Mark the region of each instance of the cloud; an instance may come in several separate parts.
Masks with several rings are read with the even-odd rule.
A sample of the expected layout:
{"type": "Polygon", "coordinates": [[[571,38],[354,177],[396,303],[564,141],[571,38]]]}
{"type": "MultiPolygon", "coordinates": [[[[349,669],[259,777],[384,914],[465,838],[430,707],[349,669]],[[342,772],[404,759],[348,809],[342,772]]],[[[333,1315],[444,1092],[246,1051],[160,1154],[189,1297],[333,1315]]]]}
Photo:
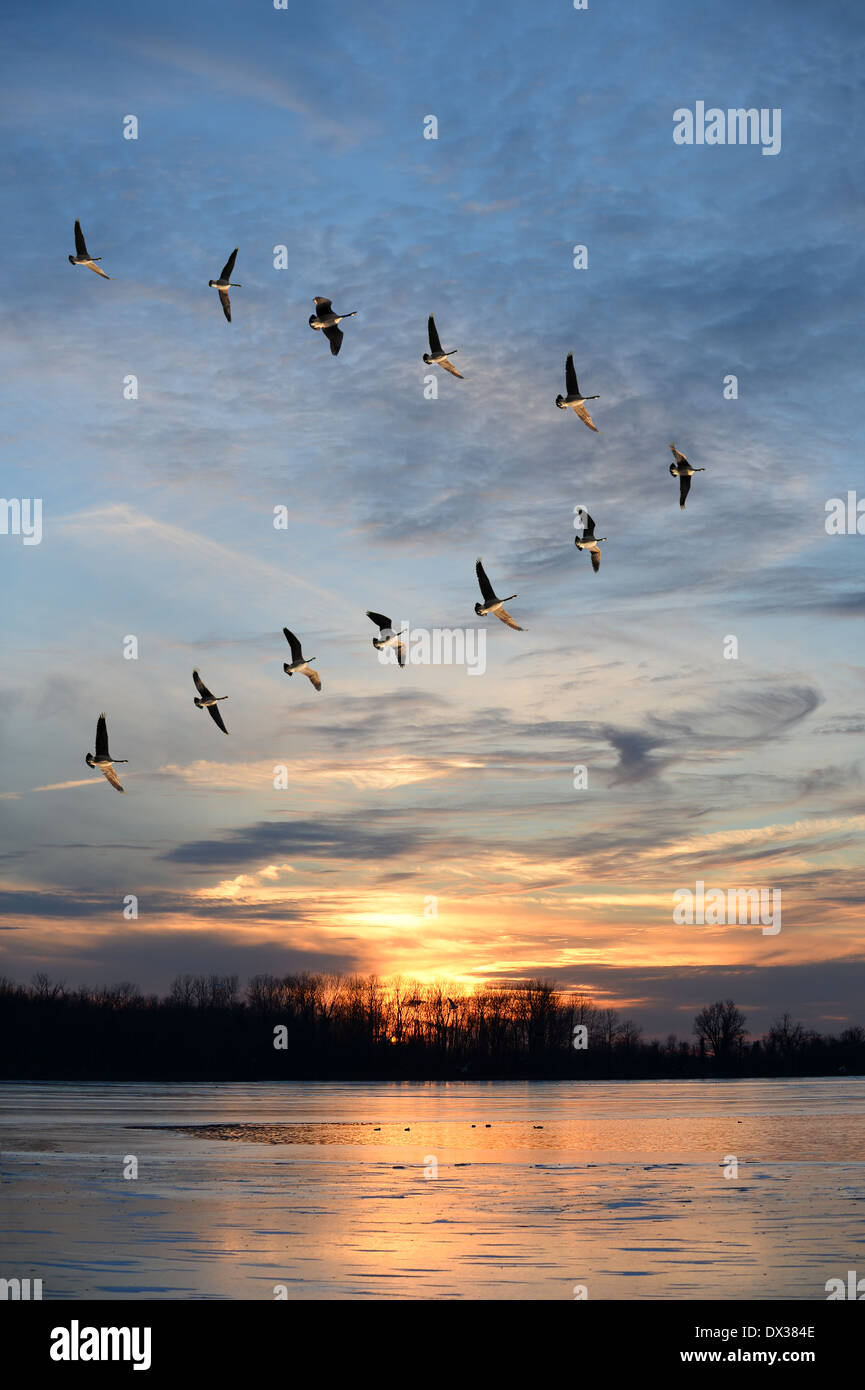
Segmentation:
{"type": "Polygon", "coordinates": [[[230,764],[199,760],[186,766],[169,764],[159,769],[160,773],[197,786],[241,790],[255,789],[273,781],[277,769],[287,782],[287,788],[301,787],[307,795],[311,789],[322,785],[347,783],[359,789],[372,790],[389,790],[418,783],[449,777],[458,772],[470,773],[478,764],[468,759],[433,759],[394,754],[378,755],[373,753],[353,761],[324,763],[319,759],[296,759],[286,763],[267,762],[230,764]]]}
{"type": "Polygon", "coordinates": [[[103,544],[113,544],[128,552],[129,546],[140,545],[150,551],[164,552],[165,548],[176,550],[188,559],[193,557],[210,571],[211,582],[216,583],[218,576],[226,571],[240,569],[256,575],[263,581],[293,584],[327,600],[331,605],[349,608],[342,596],[315,584],[303,577],[264,561],[253,555],[244,555],[189,529],[155,519],[126,504],[114,503],[69,516],[58,523],[58,530],[75,535],[100,536],[103,544]]]}
{"type": "Polygon", "coordinates": [[[130,978],[146,991],[166,993],[174,976],[199,973],[238,974],[242,982],[259,973],[292,974],[307,971],[351,974],[356,970],[357,958],[345,947],[305,949],[285,940],[250,941],[246,935],[227,936],[224,932],[188,931],[179,928],[170,933],[142,930],[117,932],[112,935],[66,941],[62,936],[50,942],[26,942],[16,953],[13,977],[26,982],[34,972],[43,970],[71,984],[107,984],[130,978]]]}
{"type": "Polygon", "coordinates": [[[235,49],[229,57],[202,44],[198,33],[194,43],[179,42],[176,35],[169,39],[139,34],[128,37],[127,43],[140,57],[177,70],[195,79],[206,91],[227,93],[244,101],[286,110],[302,118],[316,135],[338,145],[354,145],[371,135],[371,122],[362,116],[351,122],[336,120],[331,116],[332,104],[322,99],[321,90],[301,69],[304,91],[297,79],[287,77],[270,55],[261,62],[244,60],[235,49]]]}
{"type": "Polygon", "coordinates": [[[410,827],[377,831],[340,819],[321,821],[260,822],[249,827],[233,830],[218,838],[193,841],[178,845],[164,854],[164,858],[175,863],[202,865],[235,865],[279,858],[361,860],[380,862],[420,848],[423,841],[422,833],[410,827]]]}

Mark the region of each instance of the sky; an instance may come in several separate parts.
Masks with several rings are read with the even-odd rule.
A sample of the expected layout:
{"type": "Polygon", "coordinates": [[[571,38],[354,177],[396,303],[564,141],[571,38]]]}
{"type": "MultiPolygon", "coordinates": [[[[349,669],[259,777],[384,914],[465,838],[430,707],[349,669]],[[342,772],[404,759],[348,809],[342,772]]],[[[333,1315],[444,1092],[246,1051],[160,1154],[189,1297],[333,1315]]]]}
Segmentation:
{"type": "Polygon", "coordinates": [[[96,0],[81,28],[69,3],[6,8],[2,158],[8,213],[3,265],[3,496],[42,499],[42,542],[2,533],[0,972],[22,982],[41,970],[74,986],[129,980],[162,993],[177,973],[334,971],[448,981],[454,989],[541,977],[630,1015],[650,1034],[690,1033],[697,1008],[733,996],[758,1034],[784,1009],[826,1033],[863,1019],[864,536],[826,533],[826,503],[865,487],[861,406],[863,25],[857,4],[788,0],[626,3],[337,3],[147,3],[126,11],[96,0]],[[419,628],[485,629],[486,668],[380,663],[366,608],[419,628]],[[674,112],[697,105],[781,110],[782,149],[674,143],[674,112]],[[676,924],[673,894],[696,887],[780,891],[783,926],[676,924]],[[315,294],[353,311],[338,358],[307,324],[315,294]],[[126,793],[122,799],[84,760],[103,709],[126,793]],[[525,631],[475,616],[477,556],[525,631]],[[554,406],[571,350],[599,433],[554,406]],[[286,624],[315,658],[324,690],[283,674],[286,624]],[[572,542],[580,505],[606,538],[599,574],[572,542]],[[464,381],[422,363],[430,312],[464,381]],[[193,702],[192,667],[224,702],[228,739],[193,702]],[[76,216],[111,282],[68,263],[76,216]],[[684,512],[669,468],[671,440],[699,467],[684,512]],[[230,324],[208,284],[238,245],[230,324]]]}

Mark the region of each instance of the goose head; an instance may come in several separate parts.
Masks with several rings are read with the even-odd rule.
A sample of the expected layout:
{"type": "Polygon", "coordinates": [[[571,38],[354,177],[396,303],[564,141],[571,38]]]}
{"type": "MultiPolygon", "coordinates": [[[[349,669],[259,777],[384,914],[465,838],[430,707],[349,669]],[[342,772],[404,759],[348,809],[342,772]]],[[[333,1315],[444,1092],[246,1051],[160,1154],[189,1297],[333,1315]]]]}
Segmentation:
{"type": "Polygon", "coordinates": [[[556,400],[555,402],[557,406],[562,409],[568,408],[565,406],[564,399],[561,394],[556,396],[556,400]]]}

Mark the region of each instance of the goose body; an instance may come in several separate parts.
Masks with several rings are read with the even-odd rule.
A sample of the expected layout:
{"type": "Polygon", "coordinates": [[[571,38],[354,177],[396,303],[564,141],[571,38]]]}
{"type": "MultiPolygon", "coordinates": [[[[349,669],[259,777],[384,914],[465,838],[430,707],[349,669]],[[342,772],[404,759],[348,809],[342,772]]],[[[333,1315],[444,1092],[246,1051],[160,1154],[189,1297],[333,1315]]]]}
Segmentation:
{"type": "Polygon", "coordinates": [[[74,233],[76,249],[76,256],[68,255],[69,264],[85,266],[104,278],[111,279],[97,264],[102,258],[93,258],[89,255],[83,233],[81,228],[80,221],[76,220],[74,226],[74,233]]]}
{"type": "Polygon", "coordinates": [[[379,629],[379,637],[372,639],[373,646],[378,650],[393,648],[396,652],[398,664],[403,669],[405,665],[406,647],[402,638],[403,634],[394,632],[391,619],[383,614],[366,610],[366,615],[379,629]]]}
{"type": "Polygon", "coordinates": [[[309,326],[315,330],[322,331],[329,342],[332,355],[338,355],[345,334],[338,326],[341,321],[356,315],[357,311],[344,314],[336,314],[332,308],[332,301],[328,298],[317,296],[313,298],[317,310],[308,318],[309,326]]]}
{"type": "Polygon", "coordinates": [[[669,447],[673,454],[675,462],[670,465],[670,472],[673,477],[679,476],[680,486],[680,509],[685,509],[686,499],[690,489],[692,476],[699,471],[706,471],[705,467],[697,468],[692,467],[685,455],[678,450],[673,442],[669,447]]]}
{"type": "Polygon", "coordinates": [[[320,692],[322,687],[321,680],[318,673],[309,665],[315,658],[304,658],[300,641],[289,629],[283,628],[284,635],[290,646],[292,658],[291,663],[283,663],[283,670],[289,676],[296,674],[306,674],[316,691],[320,692]]]}
{"type": "Polygon", "coordinates": [[[223,733],[230,734],[225,726],[220,712],[217,707],[219,701],[227,699],[228,697],[215,697],[202,680],[197,669],[193,671],[194,683],[200,695],[194,698],[194,704],[199,708],[206,708],[214,721],[223,733]]]}
{"type": "Polygon", "coordinates": [[[607,539],[603,537],[599,538],[595,536],[595,523],[589,514],[583,511],[584,523],[582,535],[575,538],[575,544],[578,550],[588,550],[591,554],[592,566],[595,573],[599,571],[601,558],[600,545],[607,539]]]}
{"type": "Polygon", "coordinates": [[[211,279],[208,283],[209,287],[217,287],[224,314],[228,322],[231,322],[230,298],[228,292],[229,288],[233,287],[238,288],[243,285],[230,281],[230,277],[233,272],[235,263],[239,248],[235,248],[224,266],[219,278],[215,280],[211,279]]]}
{"type": "Polygon", "coordinates": [[[600,399],[598,395],[590,396],[583,396],[580,392],[573,360],[573,353],[568,353],[566,360],[566,395],[557,395],[556,400],[556,406],[562,409],[572,408],[582,421],[594,432],[599,432],[584,404],[588,400],[600,399]]]}
{"type": "Polygon", "coordinates": [[[114,768],[114,763],[127,763],[127,759],[112,759],[109,752],[106,716],[104,712],[99,715],[97,723],[95,749],[95,756],[88,752],[84,758],[87,765],[100,771],[109,783],[121,793],[125,790],[120,783],[114,768]]]}
{"type": "Polygon", "coordinates": [[[428,333],[430,352],[423,354],[423,361],[428,364],[434,364],[439,365],[451,374],[460,379],[464,379],[461,374],[457,371],[449,360],[449,356],[454,354],[459,350],[455,349],[445,351],[442,348],[434,320],[434,315],[430,315],[428,321],[428,333]]]}
{"type": "Polygon", "coordinates": [[[476,614],[481,617],[493,614],[504,623],[517,631],[524,631],[504,609],[504,604],[519,595],[515,594],[502,599],[497,597],[483,567],[481,557],[476,560],[476,572],[484,603],[474,605],[476,614]]]}

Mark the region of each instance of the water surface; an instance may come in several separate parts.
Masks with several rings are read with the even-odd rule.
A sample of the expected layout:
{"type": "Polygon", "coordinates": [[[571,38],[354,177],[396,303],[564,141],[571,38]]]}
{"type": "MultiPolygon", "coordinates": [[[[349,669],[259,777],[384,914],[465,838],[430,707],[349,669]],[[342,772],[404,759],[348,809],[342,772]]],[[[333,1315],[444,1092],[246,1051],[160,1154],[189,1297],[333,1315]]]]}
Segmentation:
{"type": "Polygon", "coordinates": [[[42,1278],[44,1298],[274,1298],[276,1289],[292,1298],[574,1298],[574,1285],[587,1285],[590,1298],[825,1298],[825,1282],[865,1263],[865,1081],[861,1077],[805,1080],[641,1082],[78,1084],[0,1085],[0,1146],[2,1150],[1,1275],[42,1278]],[[138,1177],[123,1177],[135,1158],[138,1177]]]}

